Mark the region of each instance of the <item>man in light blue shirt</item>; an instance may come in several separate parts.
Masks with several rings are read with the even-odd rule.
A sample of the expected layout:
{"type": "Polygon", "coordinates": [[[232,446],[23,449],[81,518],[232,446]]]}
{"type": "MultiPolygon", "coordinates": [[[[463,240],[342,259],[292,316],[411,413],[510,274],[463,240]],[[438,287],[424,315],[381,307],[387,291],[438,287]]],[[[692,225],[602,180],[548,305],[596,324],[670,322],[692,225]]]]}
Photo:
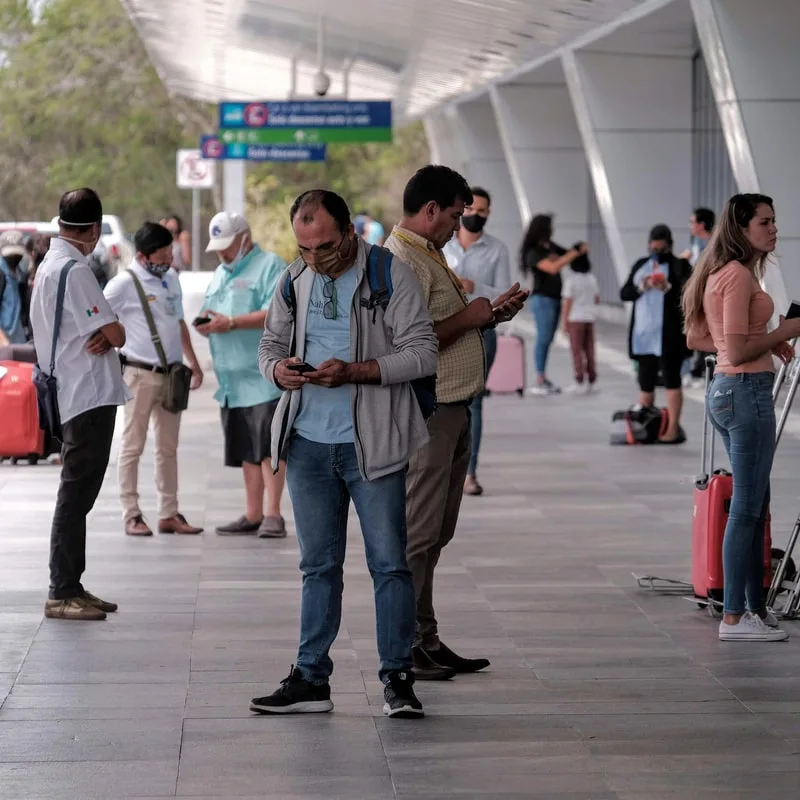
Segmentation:
{"type": "Polygon", "coordinates": [[[364,238],[368,244],[382,246],[385,240],[385,231],[383,225],[368,213],[364,213],[364,238]]]}
{"type": "Polygon", "coordinates": [[[281,538],[286,536],[285,522],[279,509],[284,485],[284,468],[275,473],[271,470],[270,426],[281,392],[263,377],[258,367],[258,349],[268,309],[280,275],[286,269],[286,263],[274,253],[264,251],[253,242],[248,222],[241,215],[231,212],[220,212],[210,222],[208,252],[216,252],[221,262],[210,283],[196,330],[208,338],[219,388],[215,396],[220,405],[225,442],[225,465],[243,468],[246,499],[246,513],[237,519],[216,529],[218,535],[257,535],[261,538],[281,538]],[[264,496],[266,488],[267,508],[264,515],[264,496]]]}
{"type": "Polygon", "coordinates": [[[8,340],[10,344],[23,344],[27,340],[22,322],[22,296],[20,290],[20,285],[25,283],[26,277],[21,267],[21,262],[26,253],[24,246],[24,239],[22,233],[18,231],[8,231],[0,235],[0,269],[1,276],[0,281],[0,330],[8,340]]]}
{"type": "MultiPolygon", "coordinates": [[[[502,294],[511,283],[509,251],[505,244],[483,230],[491,212],[491,197],[484,188],[472,186],[473,204],[466,207],[457,234],[442,248],[450,268],[458,275],[469,300],[482,297],[492,300],[502,294]]],[[[472,450],[464,490],[468,495],[481,495],[483,490],[476,476],[477,465],[482,433],[482,392],[473,399],[470,407],[471,417],[472,450]]],[[[483,331],[487,376],[495,357],[497,348],[496,331],[492,328],[483,331]]]]}

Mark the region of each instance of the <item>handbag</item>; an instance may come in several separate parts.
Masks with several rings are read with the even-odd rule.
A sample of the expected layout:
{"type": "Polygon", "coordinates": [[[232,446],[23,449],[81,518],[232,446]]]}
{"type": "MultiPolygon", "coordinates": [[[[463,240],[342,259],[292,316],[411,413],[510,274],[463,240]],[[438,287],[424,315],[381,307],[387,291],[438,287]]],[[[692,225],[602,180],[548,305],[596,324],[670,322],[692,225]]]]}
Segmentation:
{"type": "Polygon", "coordinates": [[[68,273],[77,262],[71,259],[64,267],[59,277],[51,346],[49,374],[40,369],[38,363],[34,366],[32,379],[37,393],[39,416],[39,426],[48,436],[61,441],[63,435],[58,400],[58,383],[55,374],[55,368],[56,348],[61,325],[68,273]]]}
{"type": "Polygon", "coordinates": [[[191,386],[192,374],[191,369],[182,363],[168,364],[165,352],[145,293],[140,281],[132,270],[128,269],[135,286],[151,334],[151,338],[166,378],[166,385],[163,399],[161,404],[164,409],[172,413],[178,413],[187,410],[191,386]]]}

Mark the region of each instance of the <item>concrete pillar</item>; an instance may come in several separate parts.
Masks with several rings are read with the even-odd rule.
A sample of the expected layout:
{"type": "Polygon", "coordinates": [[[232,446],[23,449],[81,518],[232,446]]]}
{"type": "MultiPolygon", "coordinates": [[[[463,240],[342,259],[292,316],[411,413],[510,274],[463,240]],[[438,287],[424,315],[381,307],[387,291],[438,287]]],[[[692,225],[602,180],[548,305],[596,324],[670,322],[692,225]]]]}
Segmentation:
{"type": "Polygon", "coordinates": [[[795,0],[771,0],[758,4],[742,0],[691,0],[695,21],[726,140],[732,168],[740,191],[764,193],[774,198],[779,229],[778,264],[768,267],[765,284],[776,303],[776,312],[785,311],[790,299],[800,299],[800,272],[796,267],[800,257],[800,162],[796,156],[797,142],[800,135],[800,88],[797,78],[800,73],[800,50],[797,45],[797,33],[800,28],[800,4],[795,0]]]}
{"type": "Polygon", "coordinates": [[[245,214],[245,189],[246,161],[229,160],[223,162],[223,205],[225,211],[245,214]]]}
{"type": "Polygon", "coordinates": [[[692,153],[691,116],[692,71],[689,53],[685,56],[598,51],[566,54],[562,59],[575,114],[581,133],[610,250],[621,281],[625,279],[633,262],[646,253],[648,230],[656,223],[666,223],[671,227],[677,243],[683,238],[691,208],[691,157],[692,153]]]}
{"type": "Polygon", "coordinates": [[[491,88],[491,97],[511,179],[524,226],[536,213],[551,213],[555,215],[556,240],[566,246],[587,238],[588,193],[591,188],[582,139],[575,118],[563,73],[561,83],[540,83],[511,84],[491,88]]]}
{"type": "Polygon", "coordinates": [[[487,98],[464,103],[455,107],[455,119],[466,157],[466,162],[463,172],[470,184],[483,186],[492,196],[492,214],[487,230],[506,244],[511,254],[512,271],[518,260],[517,256],[521,242],[522,232],[522,222],[504,151],[491,102],[487,98]]]}

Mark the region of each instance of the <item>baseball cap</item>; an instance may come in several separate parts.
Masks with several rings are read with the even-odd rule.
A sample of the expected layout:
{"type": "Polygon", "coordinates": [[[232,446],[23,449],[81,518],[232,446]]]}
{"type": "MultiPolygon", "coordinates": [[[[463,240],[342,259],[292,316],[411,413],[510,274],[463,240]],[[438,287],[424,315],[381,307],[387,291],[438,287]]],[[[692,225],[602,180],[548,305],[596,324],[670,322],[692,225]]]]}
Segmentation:
{"type": "Polygon", "coordinates": [[[209,234],[210,240],[205,252],[215,252],[224,250],[232,244],[237,235],[249,230],[249,225],[243,216],[235,212],[228,212],[222,211],[213,217],[209,225],[209,234]]]}
{"type": "Polygon", "coordinates": [[[16,230],[9,230],[0,234],[0,254],[2,257],[11,256],[26,256],[26,251],[24,246],[25,240],[24,234],[20,231],[16,230]]]}

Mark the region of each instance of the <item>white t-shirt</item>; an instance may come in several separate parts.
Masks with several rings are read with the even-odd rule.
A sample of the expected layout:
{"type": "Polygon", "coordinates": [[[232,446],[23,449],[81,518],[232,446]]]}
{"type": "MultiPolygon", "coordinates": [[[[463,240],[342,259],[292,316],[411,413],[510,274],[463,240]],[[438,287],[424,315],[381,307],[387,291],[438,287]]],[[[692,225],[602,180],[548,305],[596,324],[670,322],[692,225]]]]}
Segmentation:
{"type": "Polygon", "coordinates": [[[596,305],[595,301],[599,291],[597,280],[591,273],[577,273],[570,269],[565,274],[563,282],[562,299],[572,299],[573,302],[570,311],[568,322],[594,322],[596,318],[596,305]]]}
{"type": "MultiPolygon", "coordinates": [[[[149,302],[149,306],[169,364],[183,362],[180,323],[183,319],[182,294],[179,277],[174,269],[169,269],[162,279],[151,274],[134,259],[130,266],[140,281],[149,302]]],[[[127,270],[123,270],[108,283],[104,291],[106,299],[126,329],[126,342],[120,352],[128,359],[156,366],[160,363],[133,279],[127,270]]]]}
{"type": "Polygon", "coordinates": [[[58,284],[62,269],[73,259],[77,262],[68,273],[61,325],[56,346],[55,373],[57,379],[59,409],[62,423],[97,407],[123,405],[132,397],[122,378],[119,358],[114,348],[101,356],[90,355],[86,349],[87,340],[101,328],[117,320],[84,256],[69,243],[55,237],[36,274],[30,313],[38,362],[42,370],[49,373],[58,284]]]}

